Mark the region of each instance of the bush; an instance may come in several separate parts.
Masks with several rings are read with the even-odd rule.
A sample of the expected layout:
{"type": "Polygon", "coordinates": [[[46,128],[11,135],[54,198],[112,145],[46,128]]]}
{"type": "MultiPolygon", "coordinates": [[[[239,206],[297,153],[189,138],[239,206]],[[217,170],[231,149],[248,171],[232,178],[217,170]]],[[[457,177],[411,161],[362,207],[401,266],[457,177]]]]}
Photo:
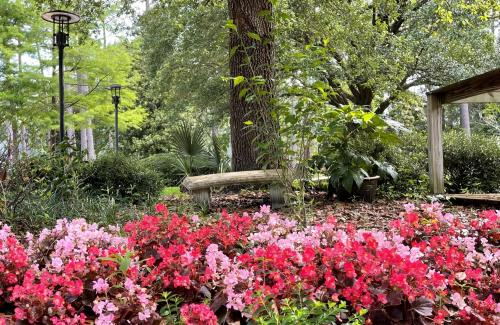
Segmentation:
{"type": "Polygon", "coordinates": [[[453,193],[464,192],[478,192],[495,193],[500,192],[500,137],[495,137],[478,134],[473,134],[471,139],[467,138],[461,131],[450,131],[445,134],[443,145],[445,177],[445,185],[447,192],[453,193]]]}
{"type": "Polygon", "coordinates": [[[398,174],[397,178],[389,182],[383,183],[382,188],[383,192],[397,196],[401,195],[412,197],[418,197],[428,192],[429,188],[428,163],[427,140],[427,135],[424,133],[413,132],[400,135],[400,144],[386,146],[381,154],[388,163],[394,166],[398,174]]]}
{"type": "Polygon", "coordinates": [[[182,180],[183,174],[177,167],[177,159],[174,154],[168,153],[160,153],[148,157],[141,160],[148,168],[155,171],[160,174],[165,186],[178,186],[182,180]]]}
{"type": "Polygon", "coordinates": [[[84,183],[90,192],[96,194],[106,194],[116,196],[123,199],[130,199],[135,202],[143,201],[158,195],[162,187],[162,183],[160,175],[156,172],[148,167],[145,163],[135,158],[129,157],[119,153],[114,153],[101,156],[95,161],[89,164],[82,175],[84,183]]]}
{"type": "Polygon", "coordinates": [[[0,185],[0,221],[9,224],[15,232],[21,233],[27,231],[36,232],[46,227],[55,225],[56,220],[62,217],[72,218],[84,217],[89,221],[105,224],[111,224],[136,218],[148,208],[141,206],[141,213],[137,211],[137,207],[127,202],[121,202],[108,195],[96,195],[84,190],[85,185],[82,180],[88,163],[84,162],[77,156],[61,156],[56,153],[24,158],[9,164],[9,175],[0,185]]]}
{"type": "MultiPolygon", "coordinates": [[[[498,174],[500,167],[500,139],[480,134],[474,134],[470,140],[461,131],[447,131],[444,135],[443,146],[445,186],[447,193],[468,192],[484,192],[495,193],[500,191],[500,178],[498,174]]],[[[395,166],[398,176],[396,180],[383,185],[388,193],[401,194],[408,196],[418,196],[427,193],[429,188],[428,165],[427,134],[414,132],[401,135],[401,144],[397,145],[387,146],[382,154],[389,163],[395,166]]]]}

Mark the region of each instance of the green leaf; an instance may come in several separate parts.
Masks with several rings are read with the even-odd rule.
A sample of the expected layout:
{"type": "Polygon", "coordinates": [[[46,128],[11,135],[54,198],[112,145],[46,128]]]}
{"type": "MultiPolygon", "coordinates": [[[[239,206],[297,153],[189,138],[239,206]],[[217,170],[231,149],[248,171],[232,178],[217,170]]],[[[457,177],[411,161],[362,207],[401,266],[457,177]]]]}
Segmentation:
{"type": "Polygon", "coordinates": [[[251,121],[247,121],[243,122],[243,123],[248,126],[253,125],[253,122],[251,121]]]}
{"type": "Polygon", "coordinates": [[[237,26],[235,25],[233,20],[231,19],[227,21],[224,27],[228,29],[230,29],[236,31],[237,31],[237,26]]]}
{"type": "Polygon", "coordinates": [[[230,58],[232,58],[236,53],[240,46],[238,44],[236,47],[235,45],[232,49],[231,47],[230,54],[230,58]]]}
{"type": "Polygon", "coordinates": [[[261,40],[261,39],[260,35],[257,34],[252,32],[248,32],[247,35],[250,38],[256,40],[260,42],[261,40]]]}
{"type": "Polygon", "coordinates": [[[250,89],[248,88],[245,88],[241,89],[239,93],[239,97],[240,99],[244,98],[250,89]]]}
{"type": "Polygon", "coordinates": [[[343,177],[342,181],[342,185],[345,190],[349,193],[353,192],[352,191],[353,182],[353,178],[350,174],[349,176],[343,177]]]}
{"type": "Polygon", "coordinates": [[[246,80],[245,77],[241,76],[238,76],[233,78],[233,84],[235,88],[237,86],[246,80]]]}

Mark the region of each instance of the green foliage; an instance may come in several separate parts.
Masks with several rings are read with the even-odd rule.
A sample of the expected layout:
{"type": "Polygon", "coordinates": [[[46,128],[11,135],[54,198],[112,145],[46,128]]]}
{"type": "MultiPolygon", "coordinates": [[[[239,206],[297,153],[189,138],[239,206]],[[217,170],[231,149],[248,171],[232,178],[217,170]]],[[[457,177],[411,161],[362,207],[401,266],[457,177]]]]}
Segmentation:
{"type": "Polygon", "coordinates": [[[145,164],[138,159],[120,154],[111,153],[101,156],[95,161],[88,165],[83,174],[83,181],[89,192],[99,195],[105,194],[112,195],[125,200],[130,199],[134,202],[142,202],[150,198],[156,198],[162,187],[162,183],[160,175],[146,166],[145,164]]]}
{"type": "Polygon", "coordinates": [[[176,325],[182,323],[180,319],[180,306],[182,302],[182,298],[179,296],[170,292],[163,292],[158,302],[160,305],[160,316],[164,319],[167,324],[171,324],[176,325]]]}
{"type": "Polygon", "coordinates": [[[343,324],[360,325],[364,324],[364,316],[367,311],[363,309],[353,315],[348,315],[347,305],[345,301],[338,303],[330,301],[326,302],[315,300],[308,300],[302,301],[298,299],[295,301],[288,299],[284,299],[278,308],[274,305],[272,300],[268,301],[256,314],[258,315],[255,319],[255,324],[267,325],[308,324],[322,325],[323,324],[337,324],[341,322],[343,324]]]}
{"type": "Polygon", "coordinates": [[[162,153],[160,154],[156,154],[143,159],[142,158],[142,162],[149,168],[159,173],[165,185],[175,186],[179,184],[182,180],[183,176],[182,172],[177,168],[177,163],[176,156],[171,153],[162,153]]]}
{"type": "Polygon", "coordinates": [[[69,156],[56,153],[25,158],[12,163],[4,157],[0,157],[0,167],[2,171],[7,170],[8,174],[5,180],[0,182],[0,221],[10,224],[16,232],[37,231],[55,224],[56,220],[64,217],[69,218],[79,218],[84,217],[87,221],[103,224],[113,224],[138,217],[142,212],[138,211],[136,207],[126,204],[119,204],[115,199],[102,195],[98,196],[90,195],[83,190],[82,175],[86,163],[82,161],[78,155],[69,156]]]}
{"type": "Polygon", "coordinates": [[[470,140],[464,133],[457,131],[446,132],[444,139],[443,146],[445,177],[445,185],[447,192],[453,193],[466,192],[477,192],[496,193],[500,192],[500,179],[499,175],[500,167],[500,138],[492,136],[484,136],[480,134],[473,134],[470,140]]]}
{"type": "Polygon", "coordinates": [[[171,141],[175,158],[175,167],[183,176],[190,176],[220,172],[223,172],[229,169],[229,161],[225,154],[223,143],[218,137],[212,136],[210,145],[207,142],[205,132],[201,127],[193,125],[187,122],[183,121],[173,129],[171,136],[171,141]]]}
{"type": "Polygon", "coordinates": [[[341,108],[329,110],[324,116],[325,123],[317,134],[317,138],[320,143],[318,155],[315,160],[319,163],[317,167],[327,169],[331,185],[338,192],[342,190],[352,194],[354,188],[360,188],[364,178],[378,174],[395,178],[397,174],[389,164],[376,160],[370,151],[355,145],[360,141],[369,143],[378,142],[383,145],[398,141],[395,135],[388,131],[388,126],[382,118],[373,112],[364,110],[351,105],[347,105],[341,108]]]}
{"type": "Polygon", "coordinates": [[[392,181],[382,184],[382,192],[389,196],[394,196],[398,197],[402,196],[415,197],[420,197],[428,193],[429,189],[428,163],[427,140],[427,135],[422,132],[413,132],[409,133],[404,133],[399,136],[401,140],[399,144],[386,146],[380,156],[392,165],[393,165],[398,173],[398,177],[392,181]]]}
{"type": "MultiPolygon", "coordinates": [[[[462,131],[447,131],[444,135],[443,148],[445,183],[446,191],[450,193],[469,192],[478,192],[495,193],[500,190],[500,179],[497,174],[500,169],[500,140],[495,136],[479,134],[473,134],[470,140],[462,131]]],[[[390,196],[399,196],[420,197],[428,193],[429,188],[428,165],[427,137],[425,133],[414,132],[401,135],[401,144],[387,146],[380,155],[395,167],[398,173],[398,178],[390,182],[383,184],[384,192],[390,196]]]]}

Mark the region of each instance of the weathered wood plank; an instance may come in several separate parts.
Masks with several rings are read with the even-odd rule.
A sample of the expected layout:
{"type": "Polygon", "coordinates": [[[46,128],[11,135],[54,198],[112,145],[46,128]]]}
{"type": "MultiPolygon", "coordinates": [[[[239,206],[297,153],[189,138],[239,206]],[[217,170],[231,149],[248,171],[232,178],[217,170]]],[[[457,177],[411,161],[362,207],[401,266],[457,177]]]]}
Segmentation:
{"type": "Polygon", "coordinates": [[[428,95],[427,112],[428,138],[429,166],[429,172],[431,187],[431,192],[434,194],[444,193],[444,174],[443,157],[442,134],[442,125],[443,109],[440,95],[430,94],[428,95]]]}
{"type": "Polygon", "coordinates": [[[240,184],[265,184],[277,182],[280,182],[281,178],[280,174],[278,170],[260,170],[256,171],[233,172],[217,174],[205,175],[189,177],[185,178],[182,184],[187,190],[192,191],[200,189],[215,187],[221,187],[240,184]]]}
{"type": "Polygon", "coordinates": [[[465,201],[478,202],[488,202],[500,204],[500,193],[492,193],[490,194],[449,194],[445,195],[450,199],[465,201]]]}
{"type": "Polygon", "coordinates": [[[480,75],[475,76],[441,88],[431,91],[431,95],[441,96],[443,104],[453,103],[459,101],[465,101],[469,98],[482,94],[498,92],[500,89],[500,69],[496,69],[480,75]]]}

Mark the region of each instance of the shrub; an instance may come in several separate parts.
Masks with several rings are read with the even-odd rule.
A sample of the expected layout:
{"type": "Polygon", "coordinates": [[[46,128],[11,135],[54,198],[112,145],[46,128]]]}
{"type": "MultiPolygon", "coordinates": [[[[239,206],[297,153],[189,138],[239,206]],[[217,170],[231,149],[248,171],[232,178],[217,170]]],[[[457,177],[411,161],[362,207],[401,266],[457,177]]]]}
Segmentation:
{"type": "Polygon", "coordinates": [[[480,192],[495,193],[500,192],[500,137],[496,137],[479,134],[475,134],[469,139],[461,131],[450,131],[445,134],[443,145],[445,176],[445,184],[447,192],[455,193],[460,192],[480,192]]]}
{"type": "Polygon", "coordinates": [[[381,154],[387,162],[394,166],[398,174],[397,178],[387,182],[382,185],[383,191],[388,194],[394,194],[398,196],[402,195],[412,197],[418,197],[428,192],[429,188],[427,140],[427,136],[425,133],[414,132],[410,133],[405,133],[400,136],[400,143],[386,146],[381,154]]]}
{"type": "Polygon", "coordinates": [[[160,174],[165,186],[178,186],[182,180],[184,174],[177,168],[177,159],[175,155],[170,153],[162,153],[160,154],[156,154],[143,159],[142,158],[142,162],[150,169],[155,171],[160,174]]]}
{"type": "MultiPolygon", "coordinates": [[[[480,134],[474,134],[470,140],[461,131],[449,131],[444,134],[443,147],[445,183],[446,191],[451,193],[462,192],[485,192],[494,193],[500,191],[500,178],[498,174],[500,167],[500,139],[480,134]]],[[[387,191],[408,196],[418,196],[428,193],[429,186],[428,167],[427,134],[423,133],[412,132],[401,136],[401,144],[386,147],[382,154],[388,162],[395,166],[398,173],[397,179],[384,185],[387,191]]]]}
{"type": "Polygon", "coordinates": [[[126,156],[122,154],[111,153],[99,157],[97,160],[89,164],[82,176],[84,182],[87,186],[89,191],[96,194],[108,194],[115,195],[123,199],[131,199],[135,202],[143,201],[149,198],[157,196],[162,187],[160,175],[146,166],[143,162],[135,158],[126,156]]]}

